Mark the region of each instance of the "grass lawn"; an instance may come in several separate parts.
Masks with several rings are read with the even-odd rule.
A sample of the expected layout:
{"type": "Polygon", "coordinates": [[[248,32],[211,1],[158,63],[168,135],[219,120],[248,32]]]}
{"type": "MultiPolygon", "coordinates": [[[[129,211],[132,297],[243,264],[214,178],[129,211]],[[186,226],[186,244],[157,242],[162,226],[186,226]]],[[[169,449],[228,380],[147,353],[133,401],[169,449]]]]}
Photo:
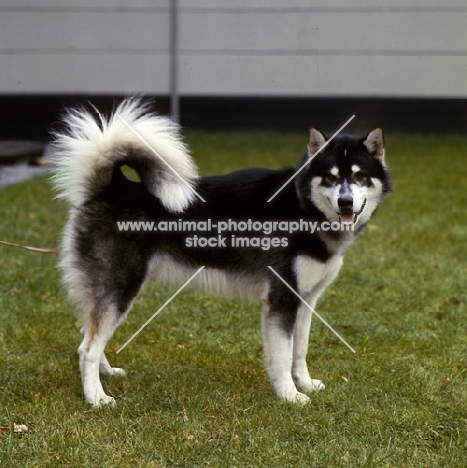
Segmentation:
{"type": "MultiPolygon", "coordinates": [[[[276,400],[264,369],[261,345],[259,304],[214,297],[198,291],[183,292],[120,354],[112,355],[175,290],[157,285],[147,287],[129,317],[108,345],[110,362],[129,371],[126,378],[102,378],[107,392],[115,397],[118,405],[97,410],[84,404],[78,368],[79,321],[60,286],[55,255],[38,254],[1,246],[0,291],[0,466],[17,467],[272,467],[467,467],[467,189],[467,138],[443,136],[396,136],[387,137],[387,158],[394,180],[394,193],[387,198],[364,234],[349,251],[339,277],[323,296],[316,308],[358,352],[353,354],[315,318],[308,357],[313,377],[324,380],[326,391],[314,395],[308,406],[296,406],[276,400]]],[[[301,135],[189,133],[187,138],[202,174],[223,173],[241,167],[295,165],[307,139],[301,135]]],[[[0,190],[0,239],[37,246],[57,246],[68,208],[54,199],[46,178],[0,190]]]]}

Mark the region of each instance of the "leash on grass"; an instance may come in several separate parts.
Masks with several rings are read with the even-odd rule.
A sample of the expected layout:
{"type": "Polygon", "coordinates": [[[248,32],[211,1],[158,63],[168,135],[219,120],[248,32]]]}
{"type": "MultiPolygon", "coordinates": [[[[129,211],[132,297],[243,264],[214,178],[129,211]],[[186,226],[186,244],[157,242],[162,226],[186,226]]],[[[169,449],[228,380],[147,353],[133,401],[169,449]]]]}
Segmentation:
{"type": "Polygon", "coordinates": [[[52,254],[59,254],[63,252],[59,249],[47,248],[42,248],[30,246],[21,245],[21,244],[12,243],[0,240],[0,244],[8,246],[13,247],[24,249],[30,251],[39,253],[52,254]]]}

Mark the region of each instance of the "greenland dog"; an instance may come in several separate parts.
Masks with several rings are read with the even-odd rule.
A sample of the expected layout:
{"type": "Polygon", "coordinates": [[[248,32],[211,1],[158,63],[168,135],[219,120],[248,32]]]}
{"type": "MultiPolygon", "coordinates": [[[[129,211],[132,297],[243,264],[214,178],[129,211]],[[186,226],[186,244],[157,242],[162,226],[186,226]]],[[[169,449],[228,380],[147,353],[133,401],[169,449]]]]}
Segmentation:
{"type": "Polygon", "coordinates": [[[297,167],[302,169],[293,178],[296,168],[273,170],[261,168],[246,169],[219,176],[200,177],[181,137],[178,126],[167,118],[152,113],[148,105],[136,97],[124,101],[109,118],[84,109],[68,110],[61,129],[54,134],[57,148],[54,182],[60,196],[71,204],[70,217],[64,231],[60,265],[65,285],[83,316],[83,339],[78,351],[85,400],[96,407],[115,401],[104,392],[99,375],[125,375],[124,369],[111,367],[104,353],[105,347],[117,327],[124,319],[145,282],[158,281],[181,285],[203,266],[191,283],[217,293],[262,299],[263,344],[267,371],[278,398],[305,404],[309,399],[307,394],[324,388],[323,382],[310,377],[306,362],[312,310],[301,302],[300,296],[313,308],[319,296],[338,274],[344,253],[363,229],[390,188],[390,179],[385,165],[383,131],[377,127],[365,137],[342,135],[330,140],[314,128],[310,129],[307,149],[297,167]],[[197,225],[195,232],[156,230],[121,229],[121,225],[134,226],[148,221],[197,225]],[[120,169],[129,165],[139,176],[139,180],[129,180],[120,169]],[[223,235],[206,233],[208,223],[225,227],[223,235]],[[310,230],[284,230],[283,225],[297,227],[299,221],[301,226],[315,226],[310,230]]]}

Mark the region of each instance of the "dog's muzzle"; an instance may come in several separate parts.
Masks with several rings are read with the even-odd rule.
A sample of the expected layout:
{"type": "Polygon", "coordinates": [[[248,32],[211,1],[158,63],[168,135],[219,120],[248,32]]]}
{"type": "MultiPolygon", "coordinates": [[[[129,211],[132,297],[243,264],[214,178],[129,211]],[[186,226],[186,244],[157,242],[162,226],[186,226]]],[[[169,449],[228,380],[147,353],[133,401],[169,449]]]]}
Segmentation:
{"type": "Polygon", "coordinates": [[[342,224],[354,224],[358,221],[358,217],[362,212],[366,205],[366,198],[363,202],[361,208],[358,212],[353,212],[353,199],[351,195],[343,195],[338,198],[339,213],[337,213],[339,217],[339,222],[342,224]]]}

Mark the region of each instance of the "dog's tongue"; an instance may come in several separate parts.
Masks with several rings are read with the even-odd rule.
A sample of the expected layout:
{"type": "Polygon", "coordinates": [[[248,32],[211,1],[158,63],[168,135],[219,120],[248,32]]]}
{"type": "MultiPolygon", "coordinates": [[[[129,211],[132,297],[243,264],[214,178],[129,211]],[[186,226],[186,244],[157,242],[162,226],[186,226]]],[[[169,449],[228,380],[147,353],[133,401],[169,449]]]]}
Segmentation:
{"type": "Polygon", "coordinates": [[[355,214],[353,213],[345,214],[341,213],[340,215],[339,213],[340,221],[343,224],[353,224],[355,219],[355,214]]]}

